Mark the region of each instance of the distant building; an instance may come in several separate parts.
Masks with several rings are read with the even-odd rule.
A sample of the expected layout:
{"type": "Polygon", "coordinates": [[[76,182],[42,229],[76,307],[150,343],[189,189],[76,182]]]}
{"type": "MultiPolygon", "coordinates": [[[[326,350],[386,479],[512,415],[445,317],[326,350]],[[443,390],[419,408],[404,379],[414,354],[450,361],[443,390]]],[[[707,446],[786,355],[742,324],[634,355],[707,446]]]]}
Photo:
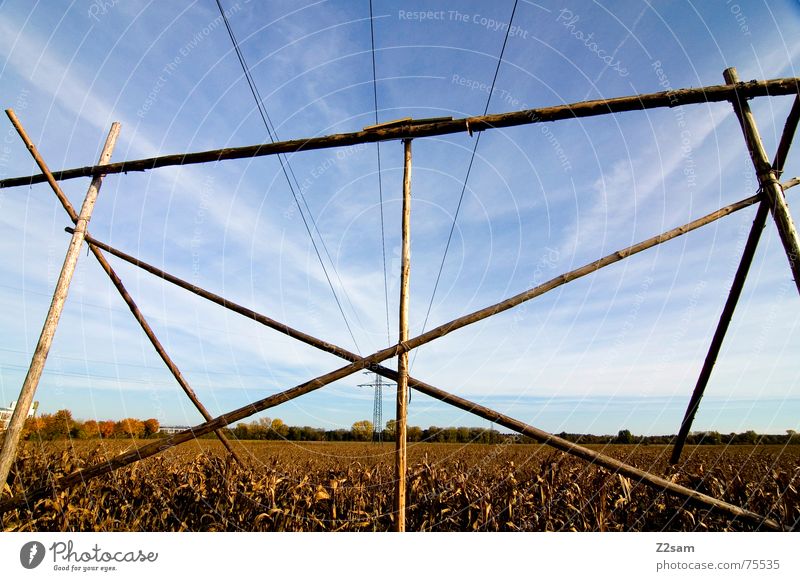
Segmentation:
{"type": "Polygon", "coordinates": [[[162,434],[171,435],[190,429],[190,426],[160,426],[158,433],[162,434]]]}
{"type": "MultiPolygon", "coordinates": [[[[5,431],[8,427],[17,402],[13,401],[8,407],[0,407],[0,432],[5,431]]],[[[28,417],[33,417],[38,409],[38,402],[33,402],[28,413],[28,417]]]]}

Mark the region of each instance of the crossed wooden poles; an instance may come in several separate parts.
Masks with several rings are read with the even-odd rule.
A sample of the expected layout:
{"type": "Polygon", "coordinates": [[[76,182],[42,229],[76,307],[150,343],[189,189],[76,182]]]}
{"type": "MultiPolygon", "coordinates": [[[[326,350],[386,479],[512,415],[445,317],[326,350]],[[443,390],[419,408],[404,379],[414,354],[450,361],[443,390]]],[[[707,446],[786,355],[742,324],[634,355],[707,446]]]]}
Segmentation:
{"type": "Polygon", "coordinates": [[[673,463],[678,460],[734,310],[768,212],[772,214],[800,292],[800,243],[783,192],[800,183],[796,178],[782,184],[779,180],[800,114],[800,97],[796,97],[773,164],[769,163],[746,99],[756,96],[798,94],[798,78],[739,83],[734,68],[724,72],[727,85],[634,96],[457,120],[433,121],[311,139],[108,164],[120,126],[114,123],[97,166],[51,173],[11,110],[6,112],[40,168],[42,174],[0,181],[0,188],[47,181],[76,226],[66,230],[73,235],[51,307],[0,453],[0,482],[5,483],[14,458],[23,422],[33,398],[66,296],[83,239],[107,273],[168,368],[206,421],[198,426],[64,476],[47,485],[1,501],[0,512],[21,508],[54,491],[86,481],[213,431],[236,460],[240,459],[220,430],[227,425],[310,392],[366,368],[397,382],[395,529],[405,531],[406,411],[408,387],[529,437],[537,441],[691,502],[774,530],[781,527],[776,521],[671,482],[408,376],[407,352],[452,332],[533,299],[553,289],[754,204],[760,204],[751,233],[696,388],[689,403],[672,456],[673,463]],[[668,231],[618,251],[495,304],[463,316],[410,339],[408,335],[408,311],[410,264],[411,142],[414,137],[486,129],[651,108],[721,100],[731,101],[743,130],[759,182],[759,193],[668,231]],[[404,159],[400,316],[398,343],[364,358],[193,285],[91,237],[86,229],[104,174],[296,151],[394,139],[403,139],[404,159]],[[148,323],[101,252],[108,252],[165,280],[271,328],[350,362],[341,368],[212,419],[162,347],[148,323]],[[93,178],[80,214],[76,214],[56,180],[85,176],[93,178]],[[398,371],[385,367],[380,362],[398,356],[398,371]]]}

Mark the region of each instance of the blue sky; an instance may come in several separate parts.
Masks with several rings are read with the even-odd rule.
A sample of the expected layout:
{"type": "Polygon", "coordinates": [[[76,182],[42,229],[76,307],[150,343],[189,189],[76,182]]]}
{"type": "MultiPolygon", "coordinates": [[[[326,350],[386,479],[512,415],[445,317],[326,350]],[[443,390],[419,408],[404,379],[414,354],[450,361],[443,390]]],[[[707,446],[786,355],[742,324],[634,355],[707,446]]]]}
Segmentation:
{"type": "MultiPolygon", "coordinates": [[[[488,131],[482,137],[427,328],[497,301],[623,247],[753,194],[758,186],[731,106],[719,103],[488,131]]],[[[424,345],[414,359],[412,375],[553,432],[676,432],[731,282],[755,209],[751,208],[558,289],[521,307],[424,345]]],[[[106,177],[90,228],[94,236],[184,278],[311,334],[367,355],[388,345],[375,145],[297,154],[289,159],[334,264],[325,261],[358,345],[353,344],[274,156],[106,177]]],[[[0,6],[0,102],[15,110],[52,169],[93,164],[112,120],[123,124],[113,160],[259,143],[268,139],[214,2],[170,3],[95,0],[60,4],[5,1],[0,6]]],[[[495,112],[722,83],[722,69],[735,65],[742,80],[798,76],[800,9],[797,2],[520,2],[488,111],[495,112]]],[[[287,139],[353,131],[375,122],[368,2],[250,2],[223,1],[279,137],[287,139]]],[[[178,388],[95,261],[83,253],[36,398],[45,413],[68,407],[80,418],[156,417],[164,424],[196,424],[201,418],[178,388]]],[[[374,15],[379,119],[470,116],[484,111],[513,2],[375,2],[374,15]]],[[[115,259],[110,260],[201,400],[215,416],[336,368],[342,362],[208,303],[115,259]]],[[[781,431],[800,428],[800,318],[795,290],[782,247],[770,220],[695,426],[699,429],[781,431]]],[[[67,218],[48,187],[0,189],[0,402],[16,400],[68,243],[67,218]]],[[[411,335],[420,333],[475,139],[461,134],[413,142],[411,335]]],[[[359,373],[266,413],[290,423],[342,428],[371,415],[371,391],[355,387],[369,379],[359,373]]],[[[391,338],[397,337],[402,146],[394,142],[381,146],[391,338]]],[[[414,425],[486,425],[480,420],[414,393],[408,419],[414,425]]],[[[768,153],[775,150],[791,98],[751,101],[768,153]]],[[[0,175],[8,177],[35,172],[28,154],[6,122],[0,175]]],[[[79,206],[89,182],[75,179],[62,184],[73,205],[79,206]]],[[[800,175],[799,155],[791,155],[784,176],[800,175]]],[[[384,419],[394,414],[393,393],[386,392],[384,419]]]]}

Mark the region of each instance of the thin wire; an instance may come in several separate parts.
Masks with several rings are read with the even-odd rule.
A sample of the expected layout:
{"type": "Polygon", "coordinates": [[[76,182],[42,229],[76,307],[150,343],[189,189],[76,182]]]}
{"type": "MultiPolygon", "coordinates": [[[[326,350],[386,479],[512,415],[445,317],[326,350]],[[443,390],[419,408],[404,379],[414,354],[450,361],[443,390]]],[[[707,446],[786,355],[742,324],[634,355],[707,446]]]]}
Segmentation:
{"type": "MultiPolygon", "coordinates": [[[[342,317],[359,355],[360,349],[330,277],[300,203],[301,198],[307,210],[311,221],[318,235],[340,285],[351,307],[356,312],[348,296],[334,263],[303,194],[296,177],[287,159],[278,153],[280,165],[311,242],[342,317]],[[296,191],[289,174],[291,174],[297,187],[296,191]]],[[[231,26],[219,0],[215,0],[239,61],[263,122],[267,130],[270,141],[274,143],[277,139],[277,134],[262,99],[231,26]]]]}
{"type": "MultiPolygon", "coordinates": [[[[448,254],[457,220],[464,197],[467,185],[474,161],[482,133],[483,132],[479,132],[474,145],[460,195],[454,215],[450,230],[430,301],[427,309],[421,332],[424,333],[428,322],[434,300],[438,289],[446,258],[448,254]]],[[[483,116],[487,114],[502,61],[517,6],[518,0],[515,0],[503,43],[498,59],[488,98],[484,109],[483,116]]],[[[412,358],[411,366],[413,366],[419,349],[416,349],[412,358]]]]}
{"type": "MultiPolygon", "coordinates": [[[[389,312],[388,289],[387,264],[386,259],[385,236],[384,207],[382,189],[381,159],[380,142],[376,142],[377,150],[377,160],[380,212],[381,235],[383,266],[384,285],[386,320],[387,342],[391,344],[389,312]]],[[[373,7],[372,0],[369,0],[371,45],[373,83],[373,90],[375,114],[375,123],[379,124],[376,66],[374,27],[373,7]]]]}

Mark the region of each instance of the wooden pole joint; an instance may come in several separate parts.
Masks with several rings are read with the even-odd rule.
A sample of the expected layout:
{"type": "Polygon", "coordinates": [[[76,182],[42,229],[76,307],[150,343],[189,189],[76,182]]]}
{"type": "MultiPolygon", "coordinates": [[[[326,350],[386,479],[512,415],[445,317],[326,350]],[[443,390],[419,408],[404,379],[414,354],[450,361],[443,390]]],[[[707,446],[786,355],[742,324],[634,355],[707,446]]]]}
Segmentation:
{"type": "MultiPolygon", "coordinates": [[[[299,397],[367,367],[397,381],[397,409],[395,525],[397,531],[405,531],[407,394],[408,387],[528,436],[547,445],[704,506],[772,528],[779,528],[777,524],[756,514],[699,493],[567,441],[489,409],[430,386],[409,376],[408,352],[456,330],[509,309],[627,257],[667,241],[754,203],[761,202],[748,244],[754,250],[767,213],[771,210],[795,274],[798,262],[797,235],[784,199],[784,185],[779,182],[783,164],[768,165],[747,101],[761,95],[797,94],[798,79],[739,82],[734,68],[724,71],[728,85],[601,100],[457,120],[427,119],[410,124],[370,127],[367,131],[276,143],[154,158],[111,164],[104,158],[95,166],[57,173],[59,180],[89,175],[98,188],[104,174],[147,170],[161,167],[285,153],[399,139],[404,143],[404,158],[401,280],[398,343],[364,358],[293,329],[218,297],[221,305],[351,362],[347,365],[299,385],[214,418],[204,409],[163,350],[138,309],[101,253],[101,249],[120,255],[91,238],[86,230],[92,211],[84,211],[90,197],[77,215],[56,182],[53,174],[40,162],[41,175],[0,181],[0,188],[48,180],[76,226],[69,229],[74,239],[85,239],[173,374],[203,415],[206,422],[166,439],[122,454],[108,461],[73,473],[29,494],[23,501],[29,501],[55,489],[61,489],[111,471],[213,431],[238,460],[219,430],[238,420],[299,397]],[[654,108],[730,100],[740,121],[760,185],[760,194],[730,205],[704,217],[604,257],[505,300],[456,319],[409,340],[408,323],[410,264],[411,145],[413,138],[475,131],[654,108]],[[380,362],[397,355],[397,372],[382,366],[380,362]]],[[[22,505],[19,497],[0,504],[0,512],[22,505]]],[[[742,284],[749,262],[743,257],[740,267],[742,284]]],[[[211,294],[190,284],[192,292],[208,298],[211,294]]],[[[686,410],[693,417],[699,405],[699,398],[686,410]]],[[[28,149],[39,162],[34,145],[28,142],[28,149]]],[[[159,271],[164,279],[179,285],[163,271],[159,271]]],[[[681,430],[691,425],[691,416],[682,423],[681,430]]],[[[142,262],[134,259],[136,265],[146,269],[142,262]]],[[[712,366],[715,354],[706,359],[712,366]]],[[[778,153],[787,151],[782,142],[778,153]]]]}
{"type": "MultiPolygon", "coordinates": [[[[86,194],[79,214],[72,213],[76,218],[76,227],[69,244],[45,320],[16,404],[4,436],[0,453],[0,495],[6,483],[11,467],[14,461],[24,425],[32,405],[63,310],[78,261],[85,234],[86,226],[93,211],[102,183],[102,176],[92,179],[86,194]]],[[[13,110],[7,109],[6,113],[42,172],[50,176],[51,183],[55,185],[61,197],[66,198],[55,183],[46,164],[33,143],[27,135],[13,110]]],[[[99,163],[104,164],[110,160],[121,127],[119,123],[113,122],[101,152],[99,163]]]]}

